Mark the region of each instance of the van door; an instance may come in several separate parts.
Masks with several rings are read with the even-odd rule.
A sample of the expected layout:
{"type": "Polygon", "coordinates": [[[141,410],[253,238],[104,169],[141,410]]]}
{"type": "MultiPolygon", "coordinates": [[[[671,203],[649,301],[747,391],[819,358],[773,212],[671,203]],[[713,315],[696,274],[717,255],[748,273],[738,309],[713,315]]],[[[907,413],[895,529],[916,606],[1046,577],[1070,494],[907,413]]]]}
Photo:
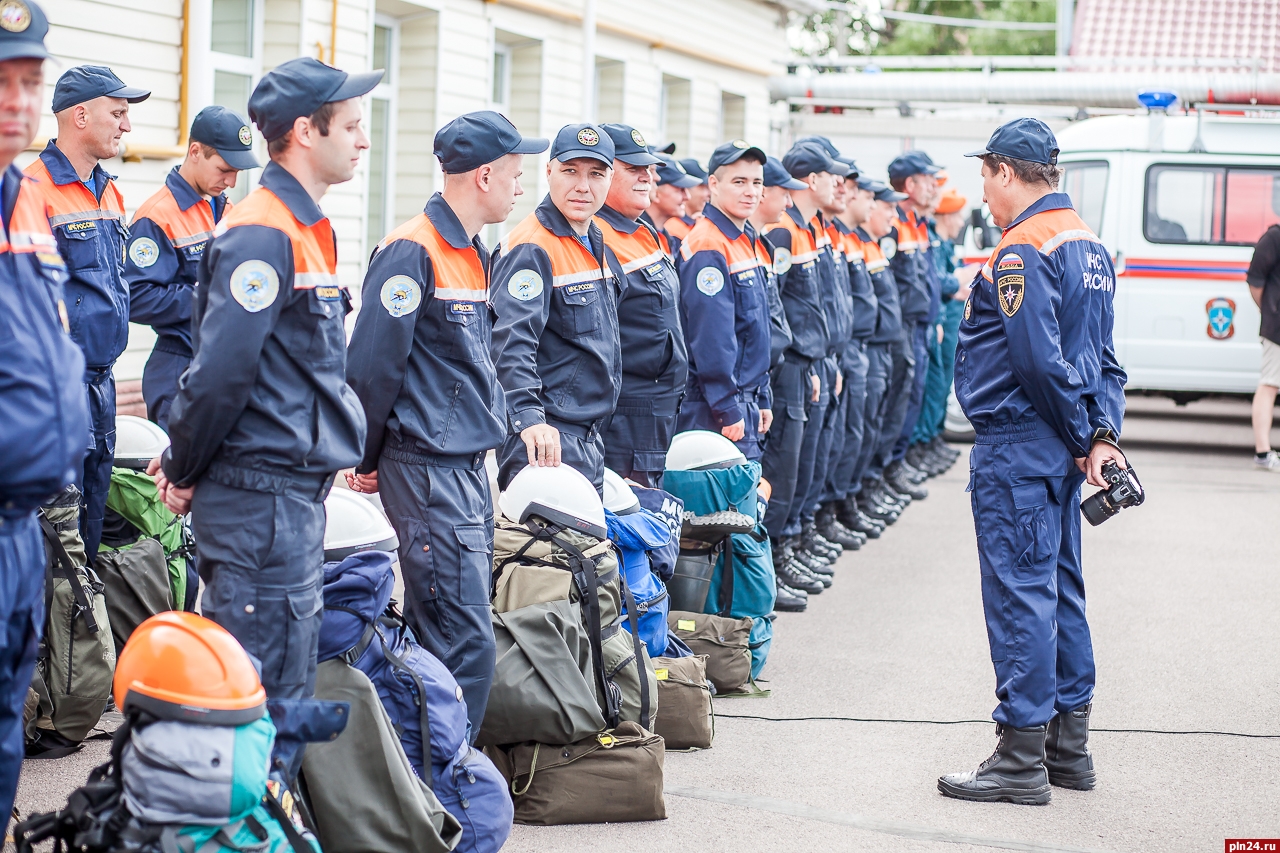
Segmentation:
{"type": "Polygon", "coordinates": [[[1133,388],[1205,391],[1250,391],[1256,383],[1259,358],[1258,331],[1259,315],[1244,280],[1254,243],[1267,226],[1280,220],[1280,170],[1219,163],[1153,162],[1146,168],[1140,230],[1118,286],[1126,291],[1126,357],[1123,361],[1133,388]]]}

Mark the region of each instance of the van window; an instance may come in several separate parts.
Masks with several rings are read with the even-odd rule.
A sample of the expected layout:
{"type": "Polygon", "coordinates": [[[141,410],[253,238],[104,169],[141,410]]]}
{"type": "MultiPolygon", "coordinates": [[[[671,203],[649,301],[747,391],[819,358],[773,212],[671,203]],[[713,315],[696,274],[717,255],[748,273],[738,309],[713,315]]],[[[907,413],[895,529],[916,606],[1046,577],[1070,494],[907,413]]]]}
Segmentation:
{"type": "Polygon", "coordinates": [[[1068,194],[1078,214],[1097,235],[1101,232],[1102,220],[1109,169],[1109,164],[1105,161],[1094,161],[1090,162],[1075,162],[1063,164],[1063,174],[1060,184],[1060,191],[1068,194]]]}
{"type": "Polygon", "coordinates": [[[1156,165],[1148,169],[1143,231],[1148,241],[1158,243],[1253,245],[1270,224],[1280,223],[1280,171],[1219,166],[1190,166],[1156,165]]]}

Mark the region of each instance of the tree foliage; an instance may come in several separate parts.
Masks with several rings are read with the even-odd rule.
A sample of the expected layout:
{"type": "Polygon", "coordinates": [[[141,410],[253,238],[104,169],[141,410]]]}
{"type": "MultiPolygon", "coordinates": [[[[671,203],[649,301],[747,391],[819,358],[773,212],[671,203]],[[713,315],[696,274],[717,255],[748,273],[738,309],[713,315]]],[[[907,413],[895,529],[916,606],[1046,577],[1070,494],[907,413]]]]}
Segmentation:
{"type": "Polygon", "coordinates": [[[1027,31],[969,28],[897,20],[880,16],[880,9],[953,17],[1022,22],[1054,22],[1057,10],[1057,0],[885,0],[843,0],[844,9],[832,9],[813,15],[797,15],[792,26],[792,46],[797,54],[814,58],[830,58],[853,55],[1052,55],[1055,51],[1055,33],[1051,31],[1027,31]]]}

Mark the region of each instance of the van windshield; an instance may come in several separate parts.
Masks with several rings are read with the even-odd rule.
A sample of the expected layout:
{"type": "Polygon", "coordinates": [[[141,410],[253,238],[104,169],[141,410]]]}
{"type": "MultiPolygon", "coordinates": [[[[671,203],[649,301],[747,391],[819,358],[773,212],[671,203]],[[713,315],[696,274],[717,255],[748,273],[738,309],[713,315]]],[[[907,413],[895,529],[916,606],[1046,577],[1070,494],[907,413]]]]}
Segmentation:
{"type": "Polygon", "coordinates": [[[1059,190],[1068,194],[1077,213],[1096,234],[1101,234],[1102,220],[1109,169],[1107,161],[1091,161],[1066,163],[1062,165],[1063,173],[1059,190]]]}
{"type": "Polygon", "coordinates": [[[1148,169],[1144,217],[1144,233],[1148,242],[1159,243],[1253,245],[1270,225],[1280,223],[1280,170],[1217,166],[1153,165],[1148,169]]]}

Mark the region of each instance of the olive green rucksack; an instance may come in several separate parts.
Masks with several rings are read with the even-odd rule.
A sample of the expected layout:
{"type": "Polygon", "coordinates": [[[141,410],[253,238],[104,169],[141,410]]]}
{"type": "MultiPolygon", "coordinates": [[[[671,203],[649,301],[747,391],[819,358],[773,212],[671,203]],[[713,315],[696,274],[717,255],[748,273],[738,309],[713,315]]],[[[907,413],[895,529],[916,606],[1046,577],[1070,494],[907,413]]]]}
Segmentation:
{"type": "Polygon", "coordinates": [[[28,742],[40,740],[40,730],[51,731],[58,736],[49,740],[66,751],[81,742],[99,721],[111,696],[116,654],[101,581],[88,565],[79,531],[80,491],[71,485],[40,511],[40,522],[45,538],[48,558],[45,595],[46,620],[33,681],[34,701],[27,702],[31,717],[24,720],[28,742]]]}

